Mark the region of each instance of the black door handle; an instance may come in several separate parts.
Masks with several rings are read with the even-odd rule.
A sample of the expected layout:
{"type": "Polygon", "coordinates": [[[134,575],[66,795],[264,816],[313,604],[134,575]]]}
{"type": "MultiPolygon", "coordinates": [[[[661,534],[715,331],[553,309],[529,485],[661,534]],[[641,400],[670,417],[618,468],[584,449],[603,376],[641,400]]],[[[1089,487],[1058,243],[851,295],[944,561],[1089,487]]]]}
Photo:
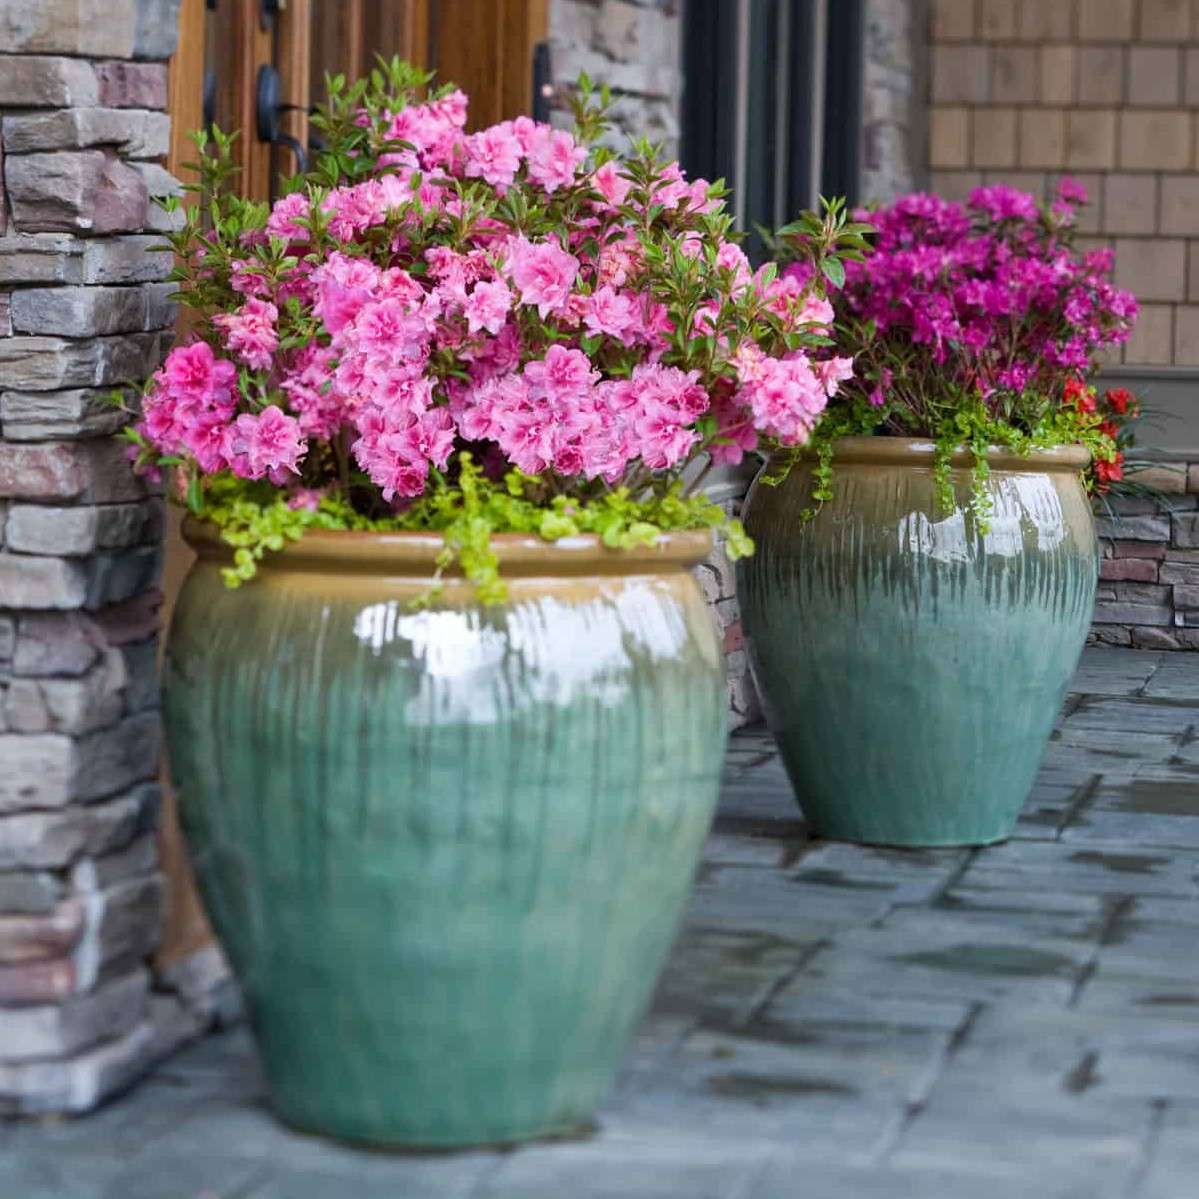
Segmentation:
{"type": "Polygon", "coordinates": [[[281,103],[281,82],[277,70],[269,64],[263,64],[258,71],[256,89],[256,117],[257,135],[260,141],[290,149],[296,157],[297,173],[304,174],[308,169],[308,151],[298,139],[282,130],[280,120],[282,113],[300,107],[281,103]]]}

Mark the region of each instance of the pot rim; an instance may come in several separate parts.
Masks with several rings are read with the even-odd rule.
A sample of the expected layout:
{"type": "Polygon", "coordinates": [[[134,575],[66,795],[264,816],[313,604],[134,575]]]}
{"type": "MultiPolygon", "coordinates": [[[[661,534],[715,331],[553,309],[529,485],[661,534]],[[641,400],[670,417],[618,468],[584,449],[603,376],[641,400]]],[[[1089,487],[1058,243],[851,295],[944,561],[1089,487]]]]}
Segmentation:
{"type": "MultiPolygon", "coordinates": [[[[847,463],[883,465],[932,466],[936,455],[936,443],[927,438],[896,437],[877,435],[838,438],[833,443],[833,467],[847,463]]],[[[1081,444],[1071,444],[1019,454],[1006,447],[990,446],[987,451],[987,462],[993,470],[1029,473],[1059,472],[1076,473],[1084,469],[1091,460],[1091,453],[1081,444]]],[[[952,467],[970,468],[974,463],[974,454],[968,447],[958,446],[950,460],[952,467]]],[[[801,455],[806,460],[815,459],[815,452],[805,447],[801,455]]]]}
{"type": "MultiPolygon", "coordinates": [[[[713,548],[713,531],[705,528],[661,533],[654,545],[615,550],[604,546],[598,534],[582,534],[549,542],[535,535],[514,533],[494,534],[490,540],[498,556],[501,577],[623,575],[666,573],[688,570],[706,558],[713,548]]],[[[308,529],[298,541],[288,541],[281,550],[266,552],[258,563],[258,570],[407,575],[427,580],[436,571],[436,559],[444,547],[443,536],[438,532],[377,531],[308,529]]],[[[231,562],[234,550],[221,539],[217,527],[188,515],[181,526],[184,539],[202,560],[231,562]]],[[[458,564],[443,573],[449,578],[463,578],[458,564]]]]}

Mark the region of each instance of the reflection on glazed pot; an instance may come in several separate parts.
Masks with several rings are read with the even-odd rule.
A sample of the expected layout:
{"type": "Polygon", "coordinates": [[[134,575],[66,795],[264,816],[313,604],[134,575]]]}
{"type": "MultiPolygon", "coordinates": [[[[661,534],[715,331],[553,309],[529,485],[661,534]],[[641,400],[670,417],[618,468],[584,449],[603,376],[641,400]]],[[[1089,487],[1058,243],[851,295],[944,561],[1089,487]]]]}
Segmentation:
{"type": "Polygon", "coordinates": [[[964,454],[954,458],[955,510],[944,513],[937,504],[932,473],[933,447],[926,442],[882,437],[839,441],[834,457],[834,497],[808,522],[800,514],[811,505],[812,464],[803,461],[779,487],[756,484],[747,502],[746,523],[758,553],[739,566],[739,595],[754,673],[800,805],[817,833],[832,838],[895,845],[979,844],[1008,837],[1029,790],[1089,628],[1097,575],[1097,547],[1090,507],[1080,476],[1086,452],[1072,447],[1027,456],[993,452],[987,489],[993,508],[985,534],[970,509],[970,459],[964,454]]]}
{"type": "Polygon", "coordinates": [[[246,992],[277,1111],[299,1127],[378,1144],[452,1146],[517,1140],[583,1126],[602,1099],[669,947],[715,804],[724,743],[723,661],[710,616],[689,569],[707,550],[706,534],[671,535],[656,549],[617,554],[584,537],[555,547],[530,538],[497,538],[511,602],[483,610],[460,579],[451,579],[438,606],[416,612],[409,602],[427,589],[440,538],[408,535],[311,534],[264,565],[253,583],[231,592],[219,581],[220,547],[199,536],[199,560],[181,595],[167,650],[165,703],[173,773],[206,904],[246,992]]]}

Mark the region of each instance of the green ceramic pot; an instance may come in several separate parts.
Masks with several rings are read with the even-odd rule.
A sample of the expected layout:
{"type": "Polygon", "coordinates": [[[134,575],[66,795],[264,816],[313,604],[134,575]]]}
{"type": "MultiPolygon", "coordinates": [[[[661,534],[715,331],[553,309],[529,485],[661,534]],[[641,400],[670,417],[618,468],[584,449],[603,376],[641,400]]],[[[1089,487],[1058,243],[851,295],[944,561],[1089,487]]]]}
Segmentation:
{"type": "Polygon", "coordinates": [[[1031,785],[1089,628],[1097,580],[1097,541],[1081,475],[1087,451],[1073,446],[1023,457],[995,450],[989,457],[990,530],[982,534],[969,508],[971,457],[961,453],[952,460],[957,507],[947,514],[935,502],[932,444],[911,439],[874,437],[838,441],[834,456],[834,497],[808,522],[800,514],[811,505],[812,461],[803,460],[777,488],[756,482],[747,500],[745,522],[758,550],[739,566],[738,587],[751,661],[767,714],[805,817],[819,836],[889,846],[983,845],[1009,836],[1031,785]]]}
{"type": "Polygon", "coordinates": [[[713,623],[690,569],[711,548],[708,533],[671,534],[653,548],[615,553],[588,536],[551,544],[519,535],[495,539],[511,594],[507,606],[482,609],[463,580],[451,577],[434,609],[415,611],[409,601],[428,591],[441,538],[414,534],[313,533],[264,561],[254,582],[229,591],[218,576],[227,551],[203,530],[190,530],[199,557],[178,599],[165,658],[165,711],[173,779],[206,906],[245,992],[277,1113],[303,1129],[381,1145],[443,1147],[522,1140],[584,1127],[604,1095],[668,952],[716,802],[725,738],[723,662],[713,623]]]}

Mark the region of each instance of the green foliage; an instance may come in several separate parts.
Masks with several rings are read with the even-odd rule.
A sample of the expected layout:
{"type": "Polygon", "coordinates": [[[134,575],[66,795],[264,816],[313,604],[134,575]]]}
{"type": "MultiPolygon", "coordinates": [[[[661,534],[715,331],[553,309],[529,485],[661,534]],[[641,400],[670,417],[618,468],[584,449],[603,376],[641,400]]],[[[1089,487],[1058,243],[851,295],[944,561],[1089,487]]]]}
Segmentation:
{"type": "MultiPolygon", "coordinates": [[[[972,455],[970,506],[980,532],[988,532],[992,506],[988,489],[989,474],[988,451],[995,448],[1021,455],[1068,445],[1083,445],[1096,460],[1109,461],[1113,455],[1113,440],[1100,428],[1098,419],[1075,409],[1048,404],[1031,433],[990,415],[981,401],[947,415],[936,429],[933,471],[934,487],[939,510],[948,515],[959,505],[953,482],[953,458],[964,446],[972,455]]],[[[876,410],[852,406],[830,409],[803,450],[773,456],[760,481],[767,485],[779,485],[787,476],[800,455],[814,457],[811,498],[814,506],[803,511],[803,519],[811,519],[835,493],[835,441],[844,437],[877,435],[879,422],[876,410]]]]}
{"type": "MultiPolygon", "coordinates": [[[[637,499],[623,486],[586,501],[558,494],[547,503],[537,495],[539,481],[512,470],[500,481],[491,480],[464,451],[459,455],[453,477],[438,476],[429,492],[403,511],[385,517],[367,518],[338,496],[323,495],[315,509],[290,507],[284,494],[268,483],[245,481],[226,474],[208,480],[197,517],[215,526],[234,553],[234,565],[221,572],[227,585],[234,588],[254,577],[264,556],[300,539],[308,529],[441,532],[446,547],[438,561],[437,578],[456,564],[484,604],[503,603],[508,597],[491,536],[504,533],[524,533],[552,542],[571,536],[594,534],[611,550],[653,545],[663,533],[707,527],[723,535],[731,559],[752,555],[753,546],[740,523],[702,494],[685,495],[681,483],[662,494],[637,499]]],[[[419,603],[434,602],[441,589],[440,581],[419,603]]]]}

